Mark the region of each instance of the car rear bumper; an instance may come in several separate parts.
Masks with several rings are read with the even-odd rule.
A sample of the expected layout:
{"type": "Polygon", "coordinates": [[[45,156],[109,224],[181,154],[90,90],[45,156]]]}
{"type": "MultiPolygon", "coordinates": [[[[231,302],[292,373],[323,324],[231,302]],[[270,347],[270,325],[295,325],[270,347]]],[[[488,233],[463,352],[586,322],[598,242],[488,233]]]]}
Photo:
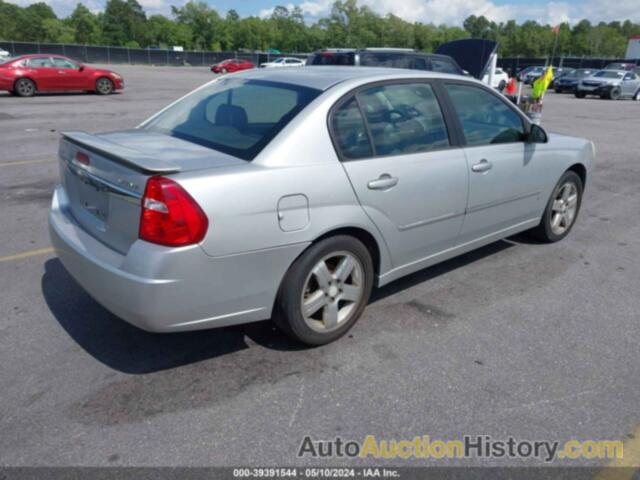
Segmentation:
{"type": "Polygon", "coordinates": [[[138,240],[133,243],[126,255],[120,254],[97,240],[77,224],[69,211],[67,198],[63,186],[58,186],[54,192],[49,219],[49,226],[51,241],[59,259],[70,274],[95,300],[120,318],[146,331],[163,332],[193,330],[251,322],[269,318],[281,279],[291,263],[307,245],[299,244],[222,257],[210,257],[197,245],[179,248],[169,248],[138,240]]]}

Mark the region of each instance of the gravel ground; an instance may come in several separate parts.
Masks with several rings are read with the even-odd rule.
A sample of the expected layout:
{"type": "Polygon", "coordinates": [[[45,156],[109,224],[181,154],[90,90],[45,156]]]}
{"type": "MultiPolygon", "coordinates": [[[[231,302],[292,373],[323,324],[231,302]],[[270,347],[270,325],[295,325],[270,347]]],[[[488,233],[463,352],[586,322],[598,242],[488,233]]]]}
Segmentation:
{"type": "MultiPolygon", "coordinates": [[[[425,434],[450,440],[467,434],[526,439],[631,439],[640,421],[639,396],[640,290],[640,162],[640,102],[576,99],[571,95],[548,94],[543,121],[547,130],[591,138],[597,146],[598,165],[576,226],[568,238],[552,246],[532,243],[523,238],[508,239],[405,278],[375,292],[374,299],[348,337],[324,348],[302,349],[275,332],[269,322],[195,333],[152,335],[133,328],[98,306],[69,276],[52,253],[14,256],[49,247],[46,220],[50,196],[58,177],[55,159],[59,130],[103,131],[130,127],[212,77],[207,68],[115,67],[126,79],[125,92],[108,97],[89,95],[45,95],[25,100],[0,93],[0,269],[0,465],[190,465],[321,465],[379,463],[371,460],[312,460],[295,458],[303,437],[361,439],[369,433],[382,438],[409,438],[425,434]]],[[[399,465],[522,465],[517,460],[397,460],[384,463],[399,465]]],[[[564,461],[560,465],[588,464],[592,461],[564,461]]]]}

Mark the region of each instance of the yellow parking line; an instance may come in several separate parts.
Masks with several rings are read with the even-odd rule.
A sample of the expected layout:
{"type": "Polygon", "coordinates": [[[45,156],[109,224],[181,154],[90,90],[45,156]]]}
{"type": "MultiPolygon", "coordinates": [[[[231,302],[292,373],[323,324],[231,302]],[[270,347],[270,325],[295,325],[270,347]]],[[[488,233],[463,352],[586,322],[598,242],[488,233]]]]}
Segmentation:
{"type": "Polygon", "coordinates": [[[0,257],[0,263],[3,262],[18,260],[35,256],[49,254],[54,251],[52,247],[43,248],[32,250],[15,254],[0,257]]]}
{"type": "Polygon", "coordinates": [[[640,467],[640,424],[635,430],[628,440],[623,443],[623,457],[612,461],[597,475],[596,480],[632,480],[640,467]]]}
{"type": "Polygon", "coordinates": [[[32,164],[43,163],[47,163],[54,162],[54,160],[47,158],[49,159],[35,160],[28,160],[9,162],[4,162],[0,163],[0,167],[5,167],[21,165],[32,164]]]}

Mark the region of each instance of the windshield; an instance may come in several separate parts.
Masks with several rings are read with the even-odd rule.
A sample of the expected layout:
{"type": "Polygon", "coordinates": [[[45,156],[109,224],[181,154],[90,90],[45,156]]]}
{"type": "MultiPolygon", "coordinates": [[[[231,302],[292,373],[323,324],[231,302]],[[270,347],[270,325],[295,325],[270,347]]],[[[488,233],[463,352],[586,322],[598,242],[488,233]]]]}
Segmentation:
{"type": "Polygon", "coordinates": [[[250,161],[310,102],[320,94],[319,90],[287,84],[260,80],[249,80],[237,78],[223,78],[196,91],[142,125],[144,129],[172,136],[213,149],[250,161]]]}
{"type": "Polygon", "coordinates": [[[624,76],[624,72],[609,71],[600,71],[596,73],[595,72],[594,77],[609,78],[621,78],[624,76]]]}

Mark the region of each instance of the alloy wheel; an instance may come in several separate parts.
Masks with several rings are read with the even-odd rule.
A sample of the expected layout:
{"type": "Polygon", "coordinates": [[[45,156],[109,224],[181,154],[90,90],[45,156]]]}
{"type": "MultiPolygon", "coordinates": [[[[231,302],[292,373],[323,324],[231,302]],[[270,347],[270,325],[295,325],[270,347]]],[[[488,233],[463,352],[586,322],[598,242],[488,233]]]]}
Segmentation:
{"type": "Polygon", "coordinates": [[[308,327],[315,331],[325,333],[335,330],[347,322],[357,310],[363,296],[365,279],[363,266],[358,258],[347,250],[328,254],[316,264],[308,275],[303,288],[301,307],[304,320],[308,327]]]}
{"type": "Polygon", "coordinates": [[[102,78],[97,81],[97,83],[96,87],[99,92],[100,93],[104,95],[111,93],[113,89],[113,85],[110,80],[109,80],[105,78],[102,78]]]}
{"type": "Polygon", "coordinates": [[[27,80],[21,80],[23,81],[19,81],[16,85],[16,88],[20,96],[30,96],[34,94],[35,90],[34,84],[31,81],[27,80]]]}
{"type": "Polygon", "coordinates": [[[552,232],[556,235],[562,235],[570,228],[576,217],[578,202],[578,190],[576,186],[573,182],[566,182],[558,190],[552,206],[551,222],[550,225],[552,232]]]}

